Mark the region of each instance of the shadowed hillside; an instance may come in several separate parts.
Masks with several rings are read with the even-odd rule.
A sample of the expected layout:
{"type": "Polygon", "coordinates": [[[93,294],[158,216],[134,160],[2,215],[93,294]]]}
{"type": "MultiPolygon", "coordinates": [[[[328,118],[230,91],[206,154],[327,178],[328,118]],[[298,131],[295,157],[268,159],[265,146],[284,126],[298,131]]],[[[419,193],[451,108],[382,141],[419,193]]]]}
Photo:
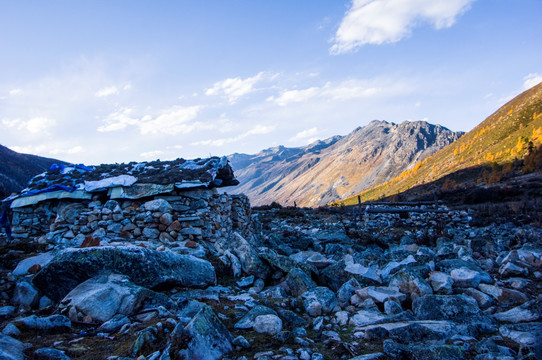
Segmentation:
{"type": "Polygon", "coordinates": [[[8,196],[13,192],[17,192],[26,187],[29,180],[36,175],[41,173],[48,169],[53,163],[65,163],[58,160],[33,155],[17,153],[1,145],[0,146],[0,200],[8,196]]]}
{"type": "MultiPolygon", "coordinates": [[[[431,156],[415,165],[413,169],[408,170],[391,180],[361,193],[361,201],[368,201],[403,192],[416,186],[432,182],[442,178],[447,175],[470,168],[479,167],[481,172],[487,171],[485,178],[481,177],[480,181],[490,182],[498,180],[489,178],[492,172],[496,177],[498,171],[511,171],[514,161],[520,161],[534,151],[536,147],[542,143],[542,83],[515,97],[460,139],[431,156]]],[[[469,179],[455,176],[451,185],[458,186],[469,179]]],[[[357,195],[341,202],[346,205],[357,203],[357,195]]],[[[533,171],[527,168],[521,171],[533,171]]]]}

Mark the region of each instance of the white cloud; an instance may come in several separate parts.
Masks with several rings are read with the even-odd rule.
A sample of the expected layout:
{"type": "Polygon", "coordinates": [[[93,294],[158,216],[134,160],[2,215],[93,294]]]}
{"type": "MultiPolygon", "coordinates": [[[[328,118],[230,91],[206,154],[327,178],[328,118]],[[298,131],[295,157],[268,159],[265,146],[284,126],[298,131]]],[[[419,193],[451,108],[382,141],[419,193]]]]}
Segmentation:
{"type": "Polygon", "coordinates": [[[310,138],[312,139],[313,138],[318,134],[318,129],[315,127],[308,129],[298,132],[295,136],[290,139],[290,141],[303,140],[310,138]]]}
{"type": "Polygon", "coordinates": [[[197,117],[198,113],[203,107],[201,106],[190,106],[188,107],[176,106],[163,112],[155,118],[148,115],[142,118],[138,125],[140,128],[141,134],[156,134],[160,133],[172,135],[176,135],[180,133],[187,133],[192,131],[197,127],[197,123],[189,123],[197,117]]]}
{"type": "Polygon", "coordinates": [[[52,119],[44,117],[35,117],[26,121],[19,119],[3,119],[2,124],[9,128],[15,128],[19,130],[26,130],[32,134],[43,133],[47,133],[49,129],[55,125],[56,121],[52,119]]]}
{"type": "Polygon", "coordinates": [[[211,139],[194,142],[191,144],[194,146],[213,146],[218,147],[223,146],[227,144],[234,143],[248,137],[252,135],[262,135],[267,134],[273,132],[276,128],[276,126],[257,125],[251,129],[237,136],[233,137],[224,138],[218,139],[211,139]]]}
{"type": "Polygon", "coordinates": [[[285,91],[276,99],[272,97],[268,98],[268,101],[273,101],[280,106],[284,106],[290,103],[304,102],[318,95],[321,89],[317,87],[312,87],[302,90],[289,90],[285,91]]]}
{"type": "Polygon", "coordinates": [[[22,89],[16,88],[17,89],[13,89],[9,91],[9,94],[13,96],[19,95],[23,93],[22,89]]]}
{"type": "Polygon", "coordinates": [[[353,51],[366,44],[381,44],[397,42],[410,34],[413,28],[424,23],[430,23],[437,29],[451,27],[455,22],[457,17],[467,11],[474,0],[353,0],[352,5],[345,15],[336,33],[330,50],[330,54],[340,54],[353,51]]]}
{"type": "Polygon", "coordinates": [[[97,131],[102,132],[108,132],[121,130],[125,128],[129,125],[137,125],[140,121],[136,118],[132,117],[133,109],[129,108],[122,108],[108,115],[103,121],[106,124],[98,127],[97,131]]]}
{"type": "Polygon", "coordinates": [[[542,82],[542,74],[534,73],[530,73],[530,74],[524,77],[524,81],[523,88],[526,90],[531,88],[537,85],[542,82]]]}
{"type": "Polygon", "coordinates": [[[159,150],[154,151],[144,152],[140,154],[141,157],[147,159],[157,159],[160,155],[164,154],[164,152],[159,150]]]}
{"type": "Polygon", "coordinates": [[[209,96],[214,95],[219,95],[227,98],[230,103],[235,103],[239,98],[248,94],[254,91],[254,85],[263,79],[264,72],[260,72],[255,76],[243,79],[239,77],[234,78],[230,78],[214,83],[213,87],[206,90],[205,94],[209,96]]]}
{"type": "Polygon", "coordinates": [[[105,97],[113,95],[117,95],[119,92],[116,86],[112,86],[104,88],[103,88],[97,91],[95,94],[96,97],[105,97]]]}
{"type": "Polygon", "coordinates": [[[129,83],[123,86],[123,90],[124,90],[126,91],[131,89],[132,85],[129,83]]]}
{"type": "Polygon", "coordinates": [[[34,133],[39,133],[46,132],[48,129],[56,124],[55,120],[43,117],[36,117],[31,119],[26,122],[25,127],[29,132],[34,133]]]}
{"type": "Polygon", "coordinates": [[[82,153],[86,150],[81,146],[75,146],[65,151],[69,154],[77,154],[82,153]]]}
{"type": "Polygon", "coordinates": [[[282,92],[277,98],[269,97],[266,101],[272,101],[281,106],[285,106],[292,103],[297,103],[306,102],[314,98],[329,101],[346,101],[354,99],[370,98],[376,96],[387,96],[399,94],[406,92],[407,88],[399,81],[379,80],[348,80],[337,84],[327,83],[321,87],[312,87],[301,90],[287,90],[282,92]]]}

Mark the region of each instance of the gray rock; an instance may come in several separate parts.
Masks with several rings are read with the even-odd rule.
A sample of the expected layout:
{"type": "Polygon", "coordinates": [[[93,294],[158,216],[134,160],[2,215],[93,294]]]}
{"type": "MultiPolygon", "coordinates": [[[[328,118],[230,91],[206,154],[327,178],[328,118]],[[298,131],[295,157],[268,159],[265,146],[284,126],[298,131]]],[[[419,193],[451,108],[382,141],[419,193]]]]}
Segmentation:
{"type": "Polygon", "coordinates": [[[448,320],[464,326],[466,333],[475,335],[479,332],[490,332],[495,331],[495,320],[480,310],[475,300],[469,297],[461,295],[427,295],[417,299],[413,303],[413,310],[418,320],[448,320]]]}
{"type": "Polygon", "coordinates": [[[373,340],[392,339],[404,343],[418,343],[422,338],[425,343],[443,344],[454,335],[457,334],[456,326],[453,322],[447,321],[411,321],[409,322],[402,322],[375,324],[356,328],[356,330],[364,333],[367,340],[373,340]]]}
{"type": "Polygon", "coordinates": [[[469,288],[475,288],[481,283],[482,277],[479,272],[466,268],[460,268],[458,269],[454,269],[450,272],[450,276],[451,276],[454,282],[454,287],[469,288]]]}
{"type": "Polygon", "coordinates": [[[14,337],[19,337],[17,336],[21,335],[21,331],[12,323],[8,323],[4,328],[2,331],[3,334],[14,337]]]}
{"type": "Polygon", "coordinates": [[[131,356],[135,357],[142,352],[143,348],[151,348],[156,343],[157,339],[157,329],[154,327],[149,327],[142,330],[139,334],[133,346],[131,356]]]}
{"type": "Polygon", "coordinates": [[[461,360],[466,359],[462,347],[450,345],[402,345],[390,339],[384,341],[384,347],[383,345],[384,352],[390,357],[394,359],[432,360],[461,360]]]}
{"type": "Polygon", "coordinates": [[[297,297],[307,291],[317,287],[317,284],[311,279],[309,275],[299,268],[295,268],[290,271],[286,277],[286,282],[292,296],[297,297]]]}
{"type": "Polygon", "coordinates": [[[391,277],[389,282],[389,286],[397,287],[399,291],[405,294],[409,295],[410,299],[414,300],[420,297],[433,293],[431,286],[419,275],[411,271],[401,270],[395,274],[391,277]]]}
{"type": "Polygon", "coordinates": [[[216,242],[215,244],[218,248],[219,253],[223,254],[227,250],[238,259],[241,265],[242,270],[247,274],[266,279],[270,275],[271,271],[268,265],[267,265],[261,260],[256,247],[235,231],[229,238],[224,238],[216,242]]]}
{"type": "Polygon", "coordinates": [[[0,359],[5,360],[24,360],[25,358],[24,351],[26,347],[23,343],[11,337],[4,334],[0,333],[0,359]]]}
{"type": "Polygon", "coordinates": [[[516,306],[522,304],[528,300],[526,295],[518,290],[503,288],[497,286],[485,284],[480,284],[478,287],[481,291],[489,295],[495,299],[498,304],[505,306],[516,306]]]}
{"type": "Polygon", "coordinates": [[[70,356],[69,358],[63,351],[57,349],[51,348],[39,348],[41,349],[37,349],[34,353],[34,356],[36,360],[70,360],[70,356]]]}
{"type": "Polygon", "coordinates": [[[373,299],[377,303],[383,303],[391,299],[394,299],[400,302],[406,301],[406,295],[400,292],[397,287],[377,287],[371,286],[356,292],[359,296],[359,292],[366,292],[367,296],[373,299]]]}
{"type": "Polygon", "coordinates": [[[30,330],[31,331],[42,331],[46,332],[53,331],[63,331],[71,328],[71,322],[66,316],[60,315],[53,315],[46,317],[41,318],[35,315],[32,315],[21,319],[18,319],[12,322],[16,327],[22,331],[30,330]]]}
{"type": "Polygon", "coordinates": [[[66,308],[74,307],[85,316],[90,316],[94,321],[103,322],[109,321],[117,314],[132,316],[142,306],[145,301],[163,304],[167,304],[167,297],[163,295],[133,284],[126,275],[110,274],[109,276],[105,275],[101,275],[90,279],[80,284],[66,295],[66,296],[61,302],[62,306],[66,308]]]}
{"type": "Polygon", "coordinates": [[[267,334],[272,336],[276,335],[281,332],[282,328],[282,321],[277,315],[269,314],[267,315],[260,315],[255,318],[253,328],[256,332],[261,333],[267,334]]]}
{"type": "Polygon", "coordinates": [[[255,320],[258,316],[265,315],[278,315],[274,310],[264,306],[258,305],[251,310],[233,326],[236,329],[249,329],[253,327],[255,320]]]}
{"type": "Polygon", "coordinates": [[[532,322],[540,319],[541,312],[542,308],[542,301],[538,300],[531,300],[517,307],[511,309],[507,311],[494,314],[495,319],[502,322],[518,323],[521,322],[532,322]]]}
{"type": "Polygon", "coordinates": [[[432,287],[435,292],[443,294],[447,294],[447,295],[452,293],[452,286],[454,281],[451,276],[442,272],[436,271],[431,273],[428,280],[432,287]]]}
{"type": "Polygon", "coordinates": [[[254,283],[255,277],[254,275],[250,275],[252,276],[245,277],[240,280],[236,282],[237,286],[241,287],[242,288],[250,286],[254,283]]]}
{"type": "Polygon", "coordinates": [[[158,229],[150,228],[145,227],[142,232],[142,235],[147,238],[150,239],[158,239],[160,235],[160,231],[158,229]]]}
{"type": "Polygon", "coordinates": [[[118,314],[114,316],[114,317],[107,321],[102,324],[98,329],[99,332],[112,333],[113,333],[120,329],[125,325],[131,323],[130,319],[125,315],[118,314]]]}
{"type": "Polygon", "coordinates": [[[387,300],[384,304],[385,313],[388,315],[395,315],[399,314],[403,312],[403,310],[401,306],[398,302],[391,300],[387,300]]]}
{"type": "Polygon", "coordinates": [[[246,338],[241,335],[239,335],[239,336],[234,339],[233,338],[232,344],[236,346],[239,346],[246,349],[250,348],[250,344],[246,339],[246,338]]]}
{"type": "Polygon", "coordinates": [[[144,206],[145,210],[153,212],[158,211],[164,213],[166,213],[172,211],[172,207],[170,203],[166,200],[162,199],[155,199],[157,200],[152,200],[144,203],[144,206]]]}
{"type": "Polygon", "coordinates": [[[304,299],[303,303],[305,309],[310,316],[318,316],[322,314],[326,314],[331,312],[338,304],[337,297],[336,299],[335,293],[326,287],[318,287],[305,292],[300,296],[304,299]]]}
{"type": "Polygon", "coordinates": [[[218,360],[233,349],[232,342],[233,338],[229,331],[221,322],[210,307],[205,305],[182,330],[178,329],[174,330],[172,336],[172,345],[180,345],[182,349],[177,355],[181,358],[192,359],[197,358],[213,360],[218,360]]]}
{"type": "Polygon", "coordinates": [[[504,325],[499,328],[499,333],[506,339],[512,341],[517,344],[525,346],[529,346],[540,345],[542,338],[542,323],[523,323],[519,324],[504,325]]]}
{"type": "Polygon", "coordinates": [[[42,292],[53,300],[58,301],[79,284],[103,272],[110,272],[126,275],[136,284],[147,288],[151,288],[168,285],[176,285],[190,287],[203,287],[217,283],[214,268],[208,261],[188,255],[181,255],[166,251],[161,252],[133,246],[121,247],[103,246],[80,249],[66,249],[53,259],[34,279],[34,283],[42,292]]]}
{"type": "Polygon", "coordinates": [[[359,283],[356,279],[350,279],[350,280],[346,282],[338,289],[337,293],[337,297],[339,305],[343,307],[349,304],[350,300],[350,299],[355,292],[356,290],[361,289],[361,287],[359,283]]]}
{"type": "Polygon", "coordinates": [[[387,321],[388,317],[376,311],[364,310],[360,310],[349,319],[349,324],[357,327],[369,325],[387,321]]]}
{"type": "Polygon", "coordinates": [[[16,267],[13,271],[13,275],[18,276],[26,275],[31,267],[35,265],[39,265],[43,267],[52,260],[54,256],[51,252],[43,253],[36,256],[30,257],[20,261],[16,267]]]}
{"type": "Polygon", "coordinates": [[[27,308],[36,307],[38,304],[40,296],[37,288],[30,282],[25,279],[22,279],[16,284],[11,301],[12,304],[20,306],[27,308]]]}
{"type": "Polygon", "coordinates": [[[447,259],[436,263],[436,268],[442,271],[450,274],[452,270],[456,269],[465,268],[474,271],[478,272],[480,275],[480,279],[482,283],[489,283],[487,284],[493,283],[492,277],[479,266],[473,262],[459,259],[447,259]]]}
{"type": "Polygon", "coordinates": [[[389,358],[383,353],[379,352],[377,353],[376,353],[361,355],[352,358],[349,360],[385,360],[389,358]]]}
{"type": "Polygon", "coordinates": [[[15,307],[11,306],[2,306],[4,307],[0,307],[0,318],[2,318],[10,316],[14,314],[15,312],[15,307]]]}
{"type": "Polygon", "coordinates": [[[486,309],[495,303],[494,299],[488,295],[476,289],[470,288],[463,290],[463,294],[467,295],[475,299],[481,309],[486,309]]]}

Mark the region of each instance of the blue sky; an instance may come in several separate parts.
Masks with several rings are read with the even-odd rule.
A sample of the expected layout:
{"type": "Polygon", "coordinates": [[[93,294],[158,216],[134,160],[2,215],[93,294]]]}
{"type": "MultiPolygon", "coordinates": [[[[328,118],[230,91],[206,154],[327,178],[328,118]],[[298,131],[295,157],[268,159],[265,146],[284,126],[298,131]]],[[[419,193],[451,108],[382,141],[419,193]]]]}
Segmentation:
{"type": "Polygon", "coordinates": [[[511,98],[542,80],[542,0],[430,0],[256,1],[252,0],[164,1],[18,1],[0,0],[0,144],[17,151],[88,164],[228,155],[235,152],[254,153],[275,145],[298,146],[339,134],[345,134],[376,119],[396,122],[424,120],[456,130],[469,131],[511,98]]]}

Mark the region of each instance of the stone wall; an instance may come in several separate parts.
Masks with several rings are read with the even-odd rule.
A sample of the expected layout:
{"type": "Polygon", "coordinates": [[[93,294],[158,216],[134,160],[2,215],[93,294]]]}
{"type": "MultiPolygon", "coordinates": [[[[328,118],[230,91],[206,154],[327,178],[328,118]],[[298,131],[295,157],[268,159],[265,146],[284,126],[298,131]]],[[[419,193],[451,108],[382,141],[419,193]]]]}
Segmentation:
{"type": "Polygon", "coordinates": [[[88,237],[118,241],[146,241],[156,244],[173,245],[190,241],[200,241],[213,242],[222,237],[228,237],[233,230],[245,236],[251,236],[251,215],[250,204],[247,197],[243,195],[219,194],[216,189],[212,189],[180,191],[177,196],[156,196],[152,198],[133,200],[109,200],[96,197],[91,200],[49,200],[35,205],[12,209],[12,229],[14,239],[33,241],[50,244],[56,247],[77,247],[88,237]]]}

